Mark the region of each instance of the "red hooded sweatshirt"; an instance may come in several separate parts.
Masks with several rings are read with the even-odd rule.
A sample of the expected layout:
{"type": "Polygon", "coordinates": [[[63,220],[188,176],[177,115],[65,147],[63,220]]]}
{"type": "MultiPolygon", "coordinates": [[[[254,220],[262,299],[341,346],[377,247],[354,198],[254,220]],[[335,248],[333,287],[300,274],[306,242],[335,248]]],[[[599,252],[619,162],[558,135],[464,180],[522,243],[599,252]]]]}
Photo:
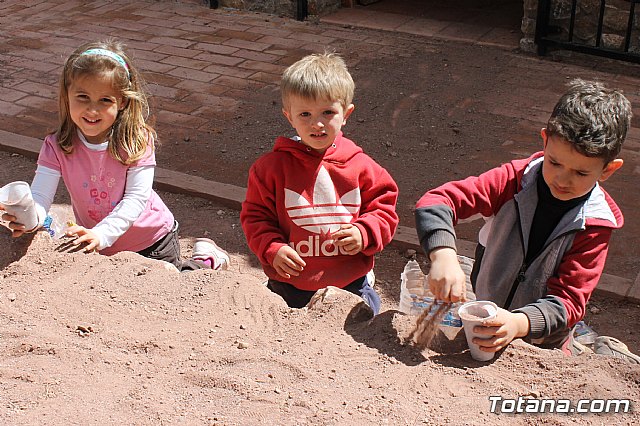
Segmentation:
{"type": "Polygon", "coordinates": [[[250,248],[258,257],[267,276],[272,279],[290,284],[299,289],[313,291],[330,286],[342,288],[364,275],[373,268],[374,254],[379,252],[391,241],[399,221],[395,209],[398,193],[397,185],[386,170],[364,153],[361,148],[340,133],[333,144],[324,153],[320,153],[295,140],[282,137],[277,139],[273,151],[260,157],[250,169],[246,196],[240,216],[242,226],[250,248]],[[284,245],[289,245],[304,259],[306,266],[299,276],[288,278],[278,275],[271,265],[276,253],[284,245]],[[341,225],[350,223],[358,227],[363,237],[363,250],[355,255],[343,254],[331,241],[333,233],[340,229],[341,225]]]}

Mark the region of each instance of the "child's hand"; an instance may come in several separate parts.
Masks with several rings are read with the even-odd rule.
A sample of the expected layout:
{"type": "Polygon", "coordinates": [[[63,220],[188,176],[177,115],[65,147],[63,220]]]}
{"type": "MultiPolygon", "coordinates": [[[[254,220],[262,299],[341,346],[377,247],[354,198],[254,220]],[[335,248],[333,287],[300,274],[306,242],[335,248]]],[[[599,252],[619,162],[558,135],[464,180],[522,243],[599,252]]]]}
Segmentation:
{"type": "MultiPolygon", "coordinates": [[[[8,222],[7,226],[12,232],[12,237],[15,238],[22,236],[26,231],[24,225],[16,222],[15,223],[16,217],[6,212],[2,214],[1,219],[8,222]]],[[[4,210],[4,206],[0,204],[0,210],[4,210]]]]}
{"type": "Polygon", "coordinates": [[[479,345],[481,350],[487,352],[495,352],[499,351],[508,345],[512,341],[517,338],[526,336],[529,332],[529,321],[527,316],[523,313],[513,313],[499,307],[497,315],[494,319],[485,320],[482,325],[474,328],[474,332],[487,336],[480,338],[474,338],[473,342],[479,345]]]}
{"type": "Polygon", "coordinates": [[[453,302],[466,301],[466,277],[460,266],[455,249],[443,247],[434,250],[429,253],[431,261],[431,265],[428,277],[429,286],[436,299],[448,302],[453,302]]]}
{"type": "Polygon", "coordinates": [[[66,235],[74,235],[78,237],[70,243],[77,247],[81,244],[86,244],[83,250],[87,253],[98,250],[100,243],[100,238],[91,230],[78,225],[72,225],[67,230],[66,235]]]}
{"type": "Polygon", "coordinates": [[[340,230],[332,234],[333,239],[335,244],[343,249],[349,255],[354,255],[362,251],[363,247],[362,235],[358,227],[351,224],[346,224],[341,226],[340,230]]]}
{"type": "Polygon", "coordinates": [[[278,274],[286,278],[290,278],[292,276],[299,276],[299,274],[304,268],[306,264],[300,256],[294,249],[287,245],[283,245],[278,251],[273,261],[272,265],[278,274]]]}

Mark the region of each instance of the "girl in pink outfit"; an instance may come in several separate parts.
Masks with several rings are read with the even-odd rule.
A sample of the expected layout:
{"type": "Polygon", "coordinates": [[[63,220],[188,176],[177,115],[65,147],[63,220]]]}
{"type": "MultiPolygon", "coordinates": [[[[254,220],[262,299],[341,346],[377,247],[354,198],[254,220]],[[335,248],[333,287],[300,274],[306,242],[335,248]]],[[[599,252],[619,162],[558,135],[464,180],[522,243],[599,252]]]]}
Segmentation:
{"type": "MultiPolygon", "coordinates": [[[[148,107],[140,76],[118,42],[108,41],[85,44],[73,52],[65,63],[59,89],[60,122],[56,131],[46,137],[38,158],[38,165],[32,185],[32,190],[41,227],[53,200],[61,176],[68,190],[77,224],[68,228],[67,235],[76,237],[72,244],[83,245],[86,252],[97,250],[102,254],[109,255],[124,251],[137,252],[146,257],[170,262],[180,270],[191,270],[203,268],[226,269],[229,263],[229,256],[210,239],[198,239],[195,244],[193,260],[181,261],[178,239],[178,225],[171,212],[152,188],[156,160],[154,149],[155,131],[146,121],[148,107]]],[[[25,230],[23,225],[11,222],[14,238],[37,229],[25,230]]],[[[4,213],[3,219],[12,221],[16,218],[4,213]]]]}

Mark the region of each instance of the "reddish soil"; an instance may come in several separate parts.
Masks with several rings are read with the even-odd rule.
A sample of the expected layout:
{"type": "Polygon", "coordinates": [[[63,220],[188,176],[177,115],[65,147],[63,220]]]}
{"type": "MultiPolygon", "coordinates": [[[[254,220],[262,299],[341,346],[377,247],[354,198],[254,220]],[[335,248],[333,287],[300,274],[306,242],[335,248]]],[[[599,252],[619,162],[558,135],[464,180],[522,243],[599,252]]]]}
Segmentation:
{"type": "MultiPolygon", "coordinates": [[[[232,253],[231,269],[219,272],[205,270],[181,274],[135,254],[125,253],[111,257],[62,251],[58,243],[42,233],[14,240],[6,230],[0,232],[0,388],[2,399],[0,423],[18,425],[49,424],[160,424],[255,425],[469,424],[530,425],[542,422],[557,425],[635,424],[640,420],[638,413],[605,415],[567,414],[538,414],[498,415],[490,413],[490,396],[570,399],[574,403],[581,399],[627,398],[635,405],[640,399],[640,366],[597,354],[569,358],[556,351],[541,350],[517,340],[488,364],[471,359],[461,330],[452,342],[440,334],[430,347],[421,351],[408,341],[416,319],[398,312],[399,275],[407,259],[393,247],[386,250],[377,258],[377,287],[383,298],[382,313],[371,321],[359,298],[346,292],[331,293],[311,308],[293,311],[261,284],[265,277],[245,245],[237,212],[200,199],[168,193],[160,193],[182,224],[181,247],[188,256],[195,238],[207,234],[232,253]]],[[[599,333],[618,336],[637,351],[638,337],[634,328],[639,305],[601,296],[593,298],[589,320],[599,333]]],[[[0,153],[0,185],[15,179],[30,180],[35,163],[20,156],[0,153]]],[[[56,202],[70,214],[68,199],[62,190],[56,202]]]]}
{"type": "MultiPolygon", "coordinates": [[[[571,358],[516,341],[488,364],[471,360],[462,332],[452,342],[441,336],[423,351],[406,341],[416,320],[397,311],[401,272],[407,260],[404,253],[390,246],[376,258],[377,287],[383,299],[382,314],[371,320],[357,297],[343,292],[331,292],[309,309],[292,310],[261,284],[265,275],[248,249],[239,224],[239,213],[205,200],[162,192],[161,196],[181,223],[181,247],[188,257],[195,238],[207,235],[231,253],[232,265],[226,272],[202,271],[180,274],[130,252],[110,257],[64,252],[43,233],[14,240],[0,227],[0,423],[16,425],[51,424],[363,425],[472,424],[518,425],[639,424],[640,367],[609,357],[590,354],[571,358]],[[630,399],[633,412],[625,414],[491,414],[489,397],[547,399],[630,399]]],[[[353,42],[342,41],[333,46],[347,58],[357,85],[356,110],[344,132],[391,172],[402,190],[398,207],[403,225],[411,226],[413,204],[426,189],[448,180],[474,174],[540,148],[538,133],[565,82],[555,74],[603,78],[627,89],[637,84],[621,77],[638,71],[624,64],[601,61],[574,59],[564,63],[546,62],[496,48],[442,42],[355,29],[353,42]],[[355,35],[365,33],[380,38],[380,51],[363,50],[355,35]],[[384,45],[392,45],[406,55],[384,54],[384,45]]],[[[244,187],[250,163],[270,148],[276,135],[292,133],[280,112],[278,88],[270,86],[239,100],[237,108],[209,117],[216,132],[191,131],[160,124],[159,166],[244,187]]],[[[615,236],[607,272],[632,280],[638,273],[637,250],[640,234],[633,212],[637,197],[624,189],[637,178],[632,168],[624,169],[606,185],[627,209],[629,226],[615,236]]],[[[597,294],[590,302],[586,320],[600,334],[620,338],[636,353],[640,352],[638,303],[597,294]]],[[[16,180],[31,181],[36,164],[31,159],[0,152],[0,185],[16,180]]],[[[478,223],[461,226],[459,236],[473,241],[478,223]]],[[[68,210],[69,200],[62,188],[55,202],[68,210]]]]}

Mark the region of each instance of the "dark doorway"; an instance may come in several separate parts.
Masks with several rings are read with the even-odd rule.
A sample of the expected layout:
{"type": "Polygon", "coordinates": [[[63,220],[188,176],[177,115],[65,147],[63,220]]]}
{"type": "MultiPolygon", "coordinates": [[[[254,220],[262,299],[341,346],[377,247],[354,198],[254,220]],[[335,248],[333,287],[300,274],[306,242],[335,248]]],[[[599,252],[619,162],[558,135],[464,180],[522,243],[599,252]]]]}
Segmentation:
{"type": "Polygon", "coordinates": [[[382,12],[407,15],[428,19],[452,22],[456,22],[508,29],[520,30],[523,13],[523,0],[389,0],[379,0],[365,6],[361,4],[359,7],[382,12]]]}

